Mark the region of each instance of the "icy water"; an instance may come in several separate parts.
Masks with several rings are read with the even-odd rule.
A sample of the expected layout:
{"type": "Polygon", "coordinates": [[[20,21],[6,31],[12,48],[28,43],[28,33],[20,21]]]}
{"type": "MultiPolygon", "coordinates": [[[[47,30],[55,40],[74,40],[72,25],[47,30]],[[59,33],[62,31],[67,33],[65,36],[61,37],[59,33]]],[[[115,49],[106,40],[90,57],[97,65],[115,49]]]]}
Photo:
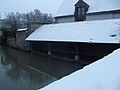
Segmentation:
{"type": "Polygon", "coordinates": [[[15,49],[5,46],[1,45],[3,46],[0,46],[0,90],[38,90],[36,89],[41,88],[53,82],[54,81],[59,79],[77,70],[82,68],[85,65],[83,65],[76,63],[65,61],[60,60],[51,58],[49,57],[42,56],[35,54],[30,53],[28,52],[24,52],[20,50],[15,49]]]}

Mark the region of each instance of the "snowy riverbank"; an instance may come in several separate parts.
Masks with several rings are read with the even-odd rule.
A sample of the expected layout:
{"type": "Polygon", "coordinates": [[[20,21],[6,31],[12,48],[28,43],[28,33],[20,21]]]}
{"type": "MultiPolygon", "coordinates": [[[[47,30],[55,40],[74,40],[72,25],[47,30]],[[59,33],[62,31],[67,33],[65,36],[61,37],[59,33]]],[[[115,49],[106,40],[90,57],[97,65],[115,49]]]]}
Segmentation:
{"type": "Polygon", "coordinates": [[[49,85],[39,90],[120,90],[120,68],[119,70],[120,66],[120,49],[117,50],[114,51],[114,52],[107,56],[102,59],[99,60],[87,66],[82,69],[75,72],[70,75],[67,76],[57,81],[56,81],[49,85]]]}

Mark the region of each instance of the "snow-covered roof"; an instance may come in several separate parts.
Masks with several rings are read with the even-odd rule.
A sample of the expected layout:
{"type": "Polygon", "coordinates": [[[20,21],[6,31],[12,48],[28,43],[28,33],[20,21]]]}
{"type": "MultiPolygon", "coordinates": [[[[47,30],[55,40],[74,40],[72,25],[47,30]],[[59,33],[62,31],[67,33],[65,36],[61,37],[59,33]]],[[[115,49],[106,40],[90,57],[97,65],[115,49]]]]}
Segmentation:
{"type": "Polygon", "coordinates": [[[90,21],[78,22],[68,23],[52,24],[48,25],[44,25],[39,28],[32,33],[26,40],[31,41],[56,41],[73,42],[82,42],[99,43],[119,43],[120,41],[120,19],[114,19],[112,20],[106,20],[90,21]]]}
{"type": "Polygon", "coordinates": [[[60,7],[56,13],[55,13],[54,17],[63,16],[73,15],[74,13],[75,6],[73,5],[75,5],[77,0],[63,0],[63,1],[60,7]]]}
{"type": "Polygon", "coordinates": [[[119,49],[115,51],[111,54],[87,66],[82,69],[75,72],[57,81],[56,81],[49,85],[39,90],[120,90],[120,68],[119,70],[120,66],[120,49],[119,49]]]}
{"type": "Polygon", "coordinates": [[[88,12],[87,13],[101,12],[106,11],[120,10],[120,0],[84,0],[87,4],[88,2],[89,7],[90,5],[88,12]]]}
{"type": "Polygon", "coordinates": [[[20,32],[21,31],[27,31],[27,28],[22,28],[24,29],[18,29],[16,30],[20,32]]]}
{"type": "MultiPolygon", "coordinates": [[[[89,8],[87,13],[101,12],[105,11],[120,10],[120,0],[82,0],[85,2],[89,5],[89,8]]],[[[55,17],[63,16],[74,15],[75,8],[74,4],[75,6],[76,1],[79,1],[77,0],[63,0],[63,2],[58,10],[54,16],[55,17]]]]}

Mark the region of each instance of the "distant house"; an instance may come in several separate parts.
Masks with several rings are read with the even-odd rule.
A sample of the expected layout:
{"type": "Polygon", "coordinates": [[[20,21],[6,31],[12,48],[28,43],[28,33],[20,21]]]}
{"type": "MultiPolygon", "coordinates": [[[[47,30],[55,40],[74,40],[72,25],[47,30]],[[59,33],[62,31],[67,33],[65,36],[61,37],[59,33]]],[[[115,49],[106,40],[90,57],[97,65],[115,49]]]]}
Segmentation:
{"type": "MultiPolygon", "coordinates": [[[[3,25],[5,21],[5,20],[0,18],[0,29],[2,25],[3,27],[3,25]]],[[[0,31],[0,37],[2,35],[2,31],[0,31]]]]}
{"type": "MultiPolygon", "coordinates": [[[[2,35],[2,31],[0,29],[0,43],[2,41],[1,37],[2,35]]],[[[1,18],[0,20],[0,27],[1,29],[2,23],[1,18]]]]}
{"type": "Polygon", "coordinates": [[[55,21],[58,23],[72,22],[77,21],[92,20],[96,20],[111,19],[115,19],[120,18],[120,0],[63,0],[63,3],[62,4],[58,10],[54,17],[55,17],[55,21]]]}
{"type": "Polygon", "coordinates": [[[0,26],[1,28],[2,21],[0,18],[0,26]]]}
{"type": "MultiPolygon", "coordinates": [[[[0,28],[2,25],[2,19],[0,19],[0,28]]],[[[0,31],[0,38],[2,34],[2,31],[0,31]]]]}
{"type": "Polygon", "coordinates": [[[3,25],[4,21],[3,19],[0,19],[0,27],[3,25]]]}

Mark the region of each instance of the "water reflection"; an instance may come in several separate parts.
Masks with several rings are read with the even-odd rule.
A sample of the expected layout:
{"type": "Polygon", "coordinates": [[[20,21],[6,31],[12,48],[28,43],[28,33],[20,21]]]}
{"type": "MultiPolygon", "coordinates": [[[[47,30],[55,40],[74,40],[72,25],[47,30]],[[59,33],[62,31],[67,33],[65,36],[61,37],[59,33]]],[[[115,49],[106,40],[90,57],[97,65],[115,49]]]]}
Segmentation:
{"type": "Polygon", "coordinates": [[[74,71],[83,67],[84,65],[77,64],[75,63],[69,62],[53,59],[51,61],[51,58],[45,57],[39,55],[33,54],[10,48],[5,46],[1,46],[0,49],[0,84],[0,90],[35,90],[38,88],[40,88],[58,79],[59,78],[63,77],[65,75],[69,74],[74,71]]]}

